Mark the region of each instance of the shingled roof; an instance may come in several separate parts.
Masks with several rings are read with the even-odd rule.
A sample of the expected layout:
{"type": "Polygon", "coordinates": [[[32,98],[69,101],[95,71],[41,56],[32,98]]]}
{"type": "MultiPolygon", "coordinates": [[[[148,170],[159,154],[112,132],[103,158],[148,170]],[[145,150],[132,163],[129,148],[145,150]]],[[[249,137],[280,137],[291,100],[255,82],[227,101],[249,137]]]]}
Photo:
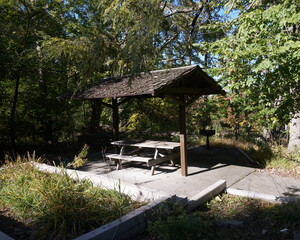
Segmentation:
{"type": "Polygon", "coordinates": [[[86,90],[82,93],[78,95],[78,98],[85,99],[97,99],[113,97],[114,98],[118,97],[149,96],[162,96],[170,94],[176,95],[180,94],[193,95],[199,95],[220,94],[225,95],[225,91],[218,85],[216,81],[209,76],[197,65],[181,67],[176,68],[153,71],[146,73],[140,73],[133,77],[127,76],[107,78],[102,80],[96,85],[86,90]]]}

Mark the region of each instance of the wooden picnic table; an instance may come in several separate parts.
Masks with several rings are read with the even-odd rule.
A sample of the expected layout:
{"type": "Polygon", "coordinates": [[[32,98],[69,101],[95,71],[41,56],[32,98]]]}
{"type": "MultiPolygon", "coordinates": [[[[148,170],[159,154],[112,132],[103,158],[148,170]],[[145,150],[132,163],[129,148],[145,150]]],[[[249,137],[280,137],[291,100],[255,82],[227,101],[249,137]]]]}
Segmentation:
{"type": "Polygon", "coordinates": [[[179,155],[179,151],[176,151],[180,149],[180,143],[176,142],[159,141],[147,140],[122,140],[116,141],[110,143],[114,145],[121,147],[120,154],[107,154],[107,157],[116,161],[117,165],[117,169],[122,169],[122,161],[129,161],[146,162],[147,166],[151,167],[151,175],[153,175],[155,170],[156,165],[163,162],[170,161],[172,166],[174,166],[173,159],[179,155]],[[155,150],[149,155],[143,155],[143,150],[148,150],[155,150]],[[126,153],[126,148],[133,148],[132,152],[126,153]]]}

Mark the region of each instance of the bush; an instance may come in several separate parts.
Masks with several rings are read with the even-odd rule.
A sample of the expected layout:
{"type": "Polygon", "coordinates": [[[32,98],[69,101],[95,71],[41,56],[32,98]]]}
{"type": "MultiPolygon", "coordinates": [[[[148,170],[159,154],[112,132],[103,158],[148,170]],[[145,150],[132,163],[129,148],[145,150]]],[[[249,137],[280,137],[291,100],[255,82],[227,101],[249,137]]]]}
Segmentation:
{"type": "Polygon", "coordinates": [[[187,239],[191,240],[196,239],[208,239],[213,236],[213,228],[212,224],[207,221],[205,221],[200,217],[193,214],[189,214],[185,211],[178,207],[174,207],[168,217],[159,217],[156,221],[150,222],[148,230],[152,236],[156,239],[165,240],[178,240],[187,239]]]}
{"type": "Polygon", "coordinates": [[[86,144],[85,144],[78,155],[79,156],[75,155],[75,156],[73,160],[74,161],[69,162],[67,165],[67,167],[74,168],[74,169],[82,166],[88,161],[87,157],[89,149],[89,146],[86,144]]]}
{"type": "Polygon", "coordinates": [[[271,168],[276,168],[283,169],[294,170],[298,167],[300,167],[300,151],[298,152],[289,152],[283,147],[279,145],[273,145],[272,148],[273,156],[271,160],[267,162],[267,163],[266,167],[271,168]]]}
{"type": "Polygon", "coordinates": [[[51,174],[38,171],[30,162],[18,161],[17,163],[5,165],[0,178],[0,206],[8,207],[16,218],[27,224],[33,225],[36,230],[35,237],[39,239],[68,239],[93,229],[114,220],[140,206],[141,204],[133,201],[127,196],[116,191],[94,188],[90,181],[75,181],[66,174],[51,174]]]}

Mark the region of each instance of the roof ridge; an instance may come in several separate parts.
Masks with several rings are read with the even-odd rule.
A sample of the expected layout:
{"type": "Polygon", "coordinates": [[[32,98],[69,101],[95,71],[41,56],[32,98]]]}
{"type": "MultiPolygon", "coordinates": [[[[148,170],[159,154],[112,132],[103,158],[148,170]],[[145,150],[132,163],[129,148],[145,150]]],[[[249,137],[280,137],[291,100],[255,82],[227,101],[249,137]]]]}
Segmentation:
{"type": "MultiPolygon", "coordinates": [[[[191,69],[197,67],[202,68],[198,66],[200,65],[195,64],[193,65],[183,66],[174,68],[170,68],[164,69],[155,70],[147,72],[142,72],[134,73],[135,76],[141,75],[143,74],[156,73],[165,71],[169,70],[171,71],[187,68],[187,69],[191,69]]],[[[102,78],[101,81],[114,79],[129,78],[132,76],[130,74],[126,74],[126,75],[113,76],[102,78]]]]}
{"type": "MultiPolygon", "coordinates": [[[[152,71],[149,72],[151,73],[160,72],[170,70],[177,70],[185,68],[190,69],[188,68],[198,67],[196,66],[200,67],[196,64],[195,65],[191,65],[178,67],[174,68],[161,69],[152,71]]],[[[144,73],[146,72],[141,72],[141,74],[144,73]]]]}

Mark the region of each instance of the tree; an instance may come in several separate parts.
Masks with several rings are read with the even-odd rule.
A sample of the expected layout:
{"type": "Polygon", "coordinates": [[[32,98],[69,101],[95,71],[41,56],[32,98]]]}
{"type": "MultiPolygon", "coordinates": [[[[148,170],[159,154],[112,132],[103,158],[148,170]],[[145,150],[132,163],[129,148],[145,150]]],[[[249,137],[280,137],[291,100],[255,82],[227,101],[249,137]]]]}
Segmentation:
{"type": "MultiPolygon", "coordinates": [[[[112,1],[70,1],[66,4],[72,5],[72,13],[68,10],[64,15],[68,34],[60,38],[46,36],[42,46],[47,55],[57,60],[62,56],[66,56],[69,64],[73,66],[79,74],[82,87],[93,83],[106,76],[133,74],[158,68],[163,68],[189,64],[193,62],[202,61],[193,43],[196,39],[202,41],[209,38],[209,34],[201,32],[199,25],[207,24],[217,18],[220,7],[215,0],[201,3],[190,1],[166,1],[150,0],[144,1],[130,0],[126,1],[114,0],[112,1]],[[75,14],[76,18],[68,17],[75,14]]],[[[154,102],[151,107],[155,108],[154,102]]]]}
{"type": "Polygon", "coordinates": [[[261,120],[262,125],[268,123],[269,126],[279,123],[283,124],[289,122],[300,109],[300,40],[299,36],[300,26],[300,4],[292,0],[280,0],[278,1],[250,1],[246,6],[242,0],[237,2],[229,1],[230,5],[238,9],[238,17],[230,20],[226,22],[211,26],[210,30],[222,27],[226,29],[227,36],[220,40],[207,45],[213,52],[218,59],[217,65],[219,76],[226,81],[230,89],[234,89],[239,92],[247,92],[245,96],[257,105],[261,107],[259,116],[264,116],[261,120]]]}
{"type": "Polygon", "coordinates": [[[297,114],[296,114],[289,125],[290,129],[290,137],[288,146],[288,150],[291,151],[300,150],[300,115],[299,113],[297,114]]]}
{"type": "MultiPolygon", "coordinates": [[[[56,0],[20,0],[16,1],[8,0],[0,0],[0,25],[2,30],[0,34],[0,56],[1,78],[0,85],[3,89],[0,105],[1,117],[0,121],[1,135],[1,142],[11,142],[14,147],[19,142],[31,142],[40,143],[51,142],[72,135],[76,132],[81,132],[90,111],[86,114],[86,105],[72,100],[58,103],[57,97],[66,92],[74,93],[108,76],[134,74],[144,71],[198,63],[208,66],[209,54],[203,52],[201,57],[194,42],[210,41],[219,37],[222,32],[208,33],[203,26],[215,21],[221,17],[219,13],[222,6],[219,1],[153,0],[70,0],[66,1],[56,0]]],[[[91,127],[96,127],[102,109],[97,109],[92,105],[92,114],[97,115],[92,118],[91,127]]],[[[149,101],[153,108],[162,103],[153,102],[149,101]]],[[[136,109],[132,108],[133,115],[136,109]]]]}
{"type": "Polygon", "coordinates": [[[64,90],[61,86],[63,75],[63,67],[59,65],[60,61],[54,61],[50,59],[45,59],[41,50],[41,42],[44,33],[53,36],[61,36],[63,33],[63,29],[59,21],[52,16],[58,13],[61,5],[61,1],[35,1],[31,0],[17,1],[2,0],[0,5],[1,29],[0,37],[1,47],[0,61],[1,71],[1,84],[3,88],[4,99],[0,106],[4,121],[0,123],[4,133],[1,137],[4,142],[9,142],[6,136],[6,129],[10,129],[10,141],[13,148],[15,148],[17,140],[21,141],[25,141],[30,138],[38,139],[43,137],[46,141],[52,140],[52,136],[53,129],[52,125],[53,115],[57,116],[61,108],[53,106],[57,105],[56,96],[59,95],[58,90],[64,90]],[[5,123],[7,118],[9,119],[9,124],[5,123]]]}

